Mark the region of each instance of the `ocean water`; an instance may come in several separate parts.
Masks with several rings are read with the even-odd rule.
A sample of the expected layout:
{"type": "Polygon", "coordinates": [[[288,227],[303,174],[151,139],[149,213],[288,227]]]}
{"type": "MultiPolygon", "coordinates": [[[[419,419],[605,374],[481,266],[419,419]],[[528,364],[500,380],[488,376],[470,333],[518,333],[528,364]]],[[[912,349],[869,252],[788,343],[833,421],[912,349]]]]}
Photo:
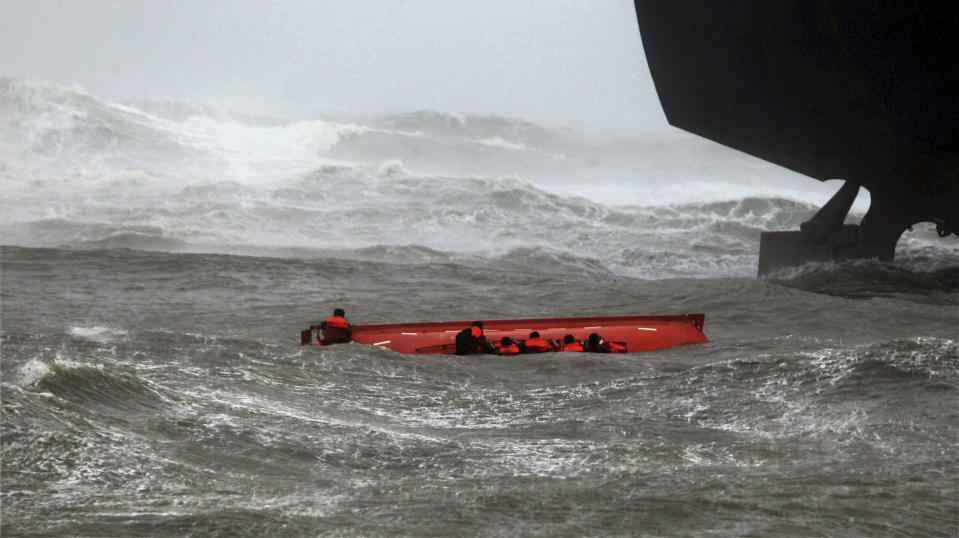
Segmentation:
{"type": "Polygon", "coordinates": [[[903,235],[895,263],[813,264],[756,279],[760,231],[797,229],[835,189],[673,131],[621,140],[509,119],[422,112],[386,117],[274,119],[184,103],[108,102],[82,90],[0,77],[0,398],[0,517],[3,536],[150,535],[897,535],[956,536],[959,527],[959,244],[922,225],[903,235]],[[353,323],[605,314],[705,312],[708,343],[626,355],[497,357],[409,356],[363,346],[299,347],[299,330],[324,318],[341,306],[353,323]]]}

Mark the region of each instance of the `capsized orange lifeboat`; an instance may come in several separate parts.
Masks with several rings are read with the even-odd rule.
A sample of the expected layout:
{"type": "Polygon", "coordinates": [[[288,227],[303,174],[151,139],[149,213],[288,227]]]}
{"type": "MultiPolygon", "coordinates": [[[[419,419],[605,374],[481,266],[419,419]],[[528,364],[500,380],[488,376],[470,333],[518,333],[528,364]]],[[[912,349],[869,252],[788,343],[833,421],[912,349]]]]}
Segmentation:
{"type": "MultiPolygon", "coordinates": [[[[685,344],[709,342],[703,332],[705,314],[667,314],[663,315],[631,315],[546,318],[482,319],[486,339],[496,347],[504,336],[522,344],[533,330],[537,332],[557,349],[566,335],[571,334],[578,341],[586,344],[590,334],[597,333],[604,341],[616,344],[615,349],[619,352],[645,351],[685,344]]],[[[363,324],[351,325],[352,338],[350,342],[382,347],[404,354],[454,354],[456,349],[455,335],[478,320],[457,320],[432,322],[363,324]]],[[[309,329],[301,331],[301,345],[321,345],[322,333],[318,325],[311,325],[309,329]]]]}

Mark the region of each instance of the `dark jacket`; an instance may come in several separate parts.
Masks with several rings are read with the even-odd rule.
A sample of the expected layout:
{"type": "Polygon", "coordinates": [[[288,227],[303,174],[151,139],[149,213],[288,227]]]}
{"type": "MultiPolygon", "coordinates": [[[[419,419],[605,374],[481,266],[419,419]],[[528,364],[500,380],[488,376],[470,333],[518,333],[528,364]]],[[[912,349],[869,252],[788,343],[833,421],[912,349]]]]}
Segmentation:
{"type": "Polygon", "coordinates": [[[457,333],[455,340],[456,346],[456,355],[463,355],[487,353],[496,353],[495,348],[486,341],[485,337],[481,336],[477,338],[472,335],[471,327],[457,333]]]}

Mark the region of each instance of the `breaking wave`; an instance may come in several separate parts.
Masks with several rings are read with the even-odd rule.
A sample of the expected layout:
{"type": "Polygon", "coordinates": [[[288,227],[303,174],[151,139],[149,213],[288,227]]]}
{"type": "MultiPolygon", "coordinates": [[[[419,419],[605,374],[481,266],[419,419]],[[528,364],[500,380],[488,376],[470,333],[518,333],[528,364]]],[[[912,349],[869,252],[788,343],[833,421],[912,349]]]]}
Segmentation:
{"type": "MultiPolygon", "coordinates": [[[[631,145],[547,129],[521,120],[423,111],[386,117],[296,120],[248,115],[206,106],[167,102],[107,103],[78,90],[6,77],[0,78],[0,227],[5,245],[305,256],[332,252],[365,259],[375,252],[437,252],[452,260],[470,254],[515,265],[517,257],[551,272],[558,266],[641,278],[753,276],[761,231],[795,229],[817,211],[812,201],[769,194],[768,169],[747,166],[735,192],[711,192],[714,185],[728,185],[717,149],[683,141],[658,140],[631,145]],[[679,155],[696,150],[699,164],[665,169],[663,161],[690,163],[679,155]]],[[[901,255],[910,271],[931,272],[956,266],[956,243],[935,242],[920,234],[903,240],[901,255]]],[[[804,276],[786,275],[789,281],[814,282],[817,269],[803,268],[804,276]]]]}
{"type": "Polygon", "coordinates": [[[131,374],[113,371],[106,366],[93,366],[66,360],[56,360],[49,364],[34,360],[25,364],[20,371],[21,377],[20,381],[24,389],[36,392],[49,394],[73,405],[79,405],[92,412],[114,415],[127,415],[134,412],[151,413],[163,408],[170,402],[169,398],[146,382],[131,374]]]}

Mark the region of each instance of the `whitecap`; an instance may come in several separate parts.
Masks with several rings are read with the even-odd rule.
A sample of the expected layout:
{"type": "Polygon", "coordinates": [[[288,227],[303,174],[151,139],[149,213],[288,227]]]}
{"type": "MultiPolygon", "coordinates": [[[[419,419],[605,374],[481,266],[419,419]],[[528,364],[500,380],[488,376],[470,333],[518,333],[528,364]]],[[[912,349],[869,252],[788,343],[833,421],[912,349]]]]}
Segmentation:
{"type": "Polygon", "coordinates": [[[69,334],[77,337],[99,342],[111,342],[126,335],[127,331],[115,328],[99,326],[91,327],[73,327],[69,330],[69,334]]]}
{"type": "Polygon", "coordinates": [[[53,369],[47,364],[38,359],[34,358],[21,366],[18,372],[18,378],[17,385],[20,387],[27,387],[35,384],[48,375],[53,373],[53,369]]]}

